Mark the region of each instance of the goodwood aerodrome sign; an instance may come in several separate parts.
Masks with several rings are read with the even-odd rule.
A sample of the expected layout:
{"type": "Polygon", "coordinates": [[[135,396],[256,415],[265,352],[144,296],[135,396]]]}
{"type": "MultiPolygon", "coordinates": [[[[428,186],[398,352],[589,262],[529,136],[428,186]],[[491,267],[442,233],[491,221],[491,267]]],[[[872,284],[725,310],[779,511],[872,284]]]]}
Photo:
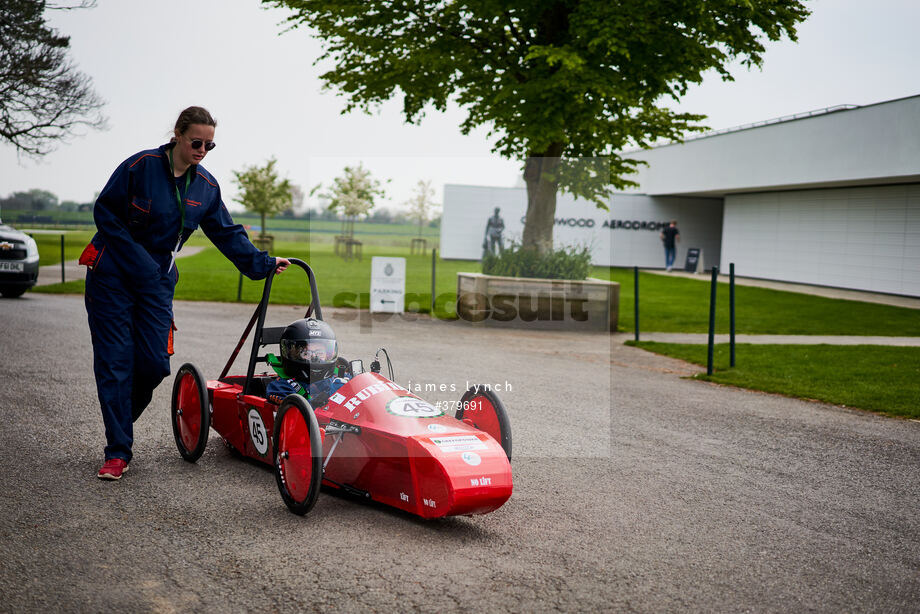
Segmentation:
{"type": "MultiPolygon", "coordinates": [[[[611,219],[602,221],[601,228],[607,228],[611,230],[621,229],[630,230],[641,230],[660,231],[669,225],[669,221],[648,221],[632,220],[611,219]]],[[[588,229],[596,227],[598,221],[593,218],[575,218],[573,217],[565,218],[555,217],[555,226],[563,226],[571,228],[583,228],[588,229]]],[[[522,226],[526,218],[521,217],[522,226]]]]}

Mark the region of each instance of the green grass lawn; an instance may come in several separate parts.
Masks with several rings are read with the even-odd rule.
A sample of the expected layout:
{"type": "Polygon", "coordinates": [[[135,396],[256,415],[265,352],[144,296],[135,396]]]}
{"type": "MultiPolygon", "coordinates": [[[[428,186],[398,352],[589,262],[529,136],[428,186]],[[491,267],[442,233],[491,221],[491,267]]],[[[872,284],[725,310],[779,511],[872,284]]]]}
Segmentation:
{"type": "MultiPolygon", "coordinates": [[[[811,399],[898,416],[920,419],[920,347],[801,345],[768,345],[736,344],[736,367],[730,368],[729,344],[718,344],[714,346],[713,375],[699,374],[696,379],[801,398],[811,399]]],[[[703,366],[707,364],[707,346],[631,341],[627,344],[703,366]]]]}
{"type": "MultiPolygon", "coordinates": [[[[913,309],[746,286],[736,284],[736,332],[746,334],[849,335],[920,336],[920,312],[913,309]]],[[[699,280],[641,272],[639,278],[640,332],[668,332],[707,333],[708,329],[710,286],[709,278],[699,280]]],[[[612,268],[609,278],[620,283],[619,330],[634,331],[634,275],[632,269],[612,268]]],[[[718,283],[717,289],[716,333],[728,333],[730,324],[729,305],[729,287],[727,283],[718,283]]]]}

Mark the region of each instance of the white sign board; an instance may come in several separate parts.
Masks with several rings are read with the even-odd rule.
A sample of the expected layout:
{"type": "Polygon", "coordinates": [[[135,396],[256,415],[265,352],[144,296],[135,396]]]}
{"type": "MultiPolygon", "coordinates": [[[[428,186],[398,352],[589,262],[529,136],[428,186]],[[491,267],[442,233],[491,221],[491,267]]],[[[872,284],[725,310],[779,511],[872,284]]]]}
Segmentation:
{"type": "Polygon", "coordinates": [[[402,313],[404,311],[405,297],[406,259],[401,257],[372,257],[372,264],[370,294],[370,312],[402,313]]]}

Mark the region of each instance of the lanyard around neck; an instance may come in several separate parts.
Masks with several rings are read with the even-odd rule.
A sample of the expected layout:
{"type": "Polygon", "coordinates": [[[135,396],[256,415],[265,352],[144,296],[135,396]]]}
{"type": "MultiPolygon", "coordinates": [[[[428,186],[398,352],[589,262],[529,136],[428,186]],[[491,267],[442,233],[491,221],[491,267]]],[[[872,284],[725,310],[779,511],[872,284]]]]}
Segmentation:
{"type": "MultiPolygon", "coordinates": [[[[185,208],[179,188],[175,182],[173,157],[171,148],[168,153],[168,156],[170,164],[171,177],[177,200],[177,204],[180,214],[179,240],[181,240],[182,233],[184,229],[185,208]]],[[[187,194],[190,183],[190,178],[191,176],[188,169],[185,170],[185,193],[187,194]]]]}

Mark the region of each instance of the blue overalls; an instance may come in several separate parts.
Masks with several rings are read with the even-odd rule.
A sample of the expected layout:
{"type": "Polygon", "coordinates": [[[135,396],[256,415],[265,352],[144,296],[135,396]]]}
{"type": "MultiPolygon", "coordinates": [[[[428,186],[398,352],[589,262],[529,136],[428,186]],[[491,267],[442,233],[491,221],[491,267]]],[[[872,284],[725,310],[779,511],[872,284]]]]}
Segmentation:
{"type": "Polygon", "coordinates": [[[266,398],[271,402],[277,405],[281,404],[284,398],[290,394],[296,393],[306,397],[314,409],[321,407],[327,403],[332,395],[347,382],[347,379],[330,377],[311,384],[299,381],[293,378],[281,378],[272,380],[266,387],[266,398]]]}
{"type": "Polygon", "coordinates": [[[95,202],[94,215],[97,232],[79,260],[87,267],[85,300],[94,352],[94,371],[106,434],[105,459],[118,458],[131,462],[134,423],[149,403],[155,388],[168,375],[174,328],[172,302],[178,275],[172,254],[199,226],[220,251],[244,274],[253,279],[263,279],[275,266],[275,259],[252,245],[243,227],[234,223],[223,202],[217,181],[202,166],[192,165],[184,176],[175,181],[168,156],[172,143],[155,149],[143,151],[127,159],[115,171],[95,202]],[[181,213],[177,187],[185,210],[181,213]]]}

